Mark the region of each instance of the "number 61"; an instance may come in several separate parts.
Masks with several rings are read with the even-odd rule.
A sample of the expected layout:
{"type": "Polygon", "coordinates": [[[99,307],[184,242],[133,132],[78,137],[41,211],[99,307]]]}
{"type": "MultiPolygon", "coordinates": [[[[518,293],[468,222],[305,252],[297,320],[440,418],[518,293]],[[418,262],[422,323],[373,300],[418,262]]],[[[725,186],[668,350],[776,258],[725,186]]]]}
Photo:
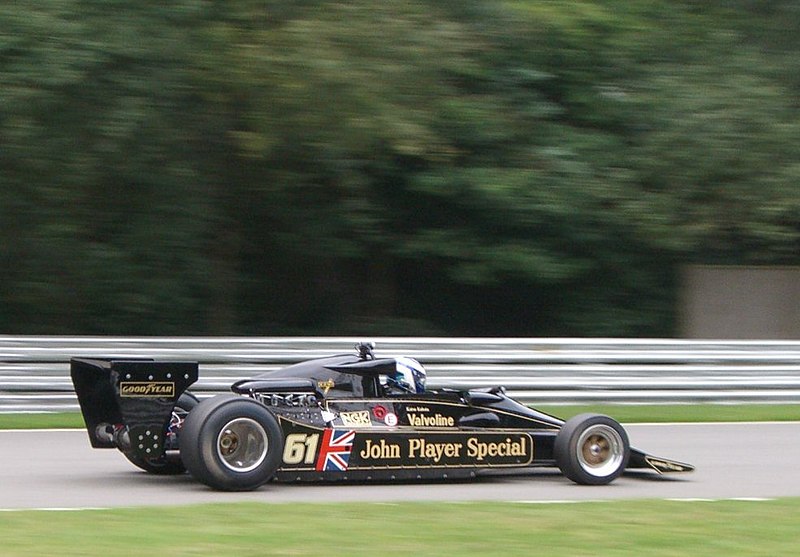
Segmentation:
{"type": "Polygon", "coordinates": [[[313,464],[319,440],[319,434],[308,434],[297,433],[293,434],[289,434],[286,438],[283,456],[284,463],[294,465],[302,463],[309,464],[313,464]]]}

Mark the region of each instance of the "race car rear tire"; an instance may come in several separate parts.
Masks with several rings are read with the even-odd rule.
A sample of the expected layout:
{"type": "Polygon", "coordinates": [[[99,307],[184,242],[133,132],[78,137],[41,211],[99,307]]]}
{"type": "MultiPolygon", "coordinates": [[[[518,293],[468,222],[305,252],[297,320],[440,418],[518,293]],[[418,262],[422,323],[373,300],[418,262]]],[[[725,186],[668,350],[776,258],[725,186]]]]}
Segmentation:
{"type": "Polygon", "coordinates": [[[554,453],[557,465],[565,476],[578,484],[587,485],[606,485],[621,475],[627,465],[630,454],[630,449],[628,437],[623,427],[610,417],[598,414],[581,414],[568,420],[557,435],[554,447],[554,453]]]}
{"type": "MultiPolygon", "coordinates": [[[[157,459],[149,459],[143,458],[135,454],[131,451],[122,451],[126,458],[133,464],[139,468],[149,473],[157,475],[177,475],[185,473],[186,469],[177,451],[170,451],[163,455],[157,459]]],[[[174,412],[178,413],[181,419],[185,419],[186,415],[199,404],[199,400],[191,393],[185,392],[179,398],[175,405],[174,412]]]]}
{"type": "Polygon", "coordinates": [[[279,467],[283,448],[283,435],[277,419],[264,405],[252,399],[235,395],[220,395],[202,402],[187,416],[179,438],[181,457],[191,475],[203,483],[215,489],[229,491],[243,491],[256,489],[271,479],[279,467]]]}

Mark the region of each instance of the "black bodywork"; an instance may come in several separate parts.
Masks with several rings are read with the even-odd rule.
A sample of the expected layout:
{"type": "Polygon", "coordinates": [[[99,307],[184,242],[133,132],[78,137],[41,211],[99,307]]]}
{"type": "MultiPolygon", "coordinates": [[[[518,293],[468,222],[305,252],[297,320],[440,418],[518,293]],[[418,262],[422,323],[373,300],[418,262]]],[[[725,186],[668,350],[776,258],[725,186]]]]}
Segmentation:
{"type": "MultiPolygon", "coordinates": [[[[396,366],[393,358],[374,359],[370,350],[361,346],[358,354],[346,354],[308,361],[232,384],[233,393],[259,401],[277,418],[282,434],[280,463],[272,477],[278,480],[340,480],[450,478],[471,477],[484,470],[557,466],[554,445],[565,421],[522,404],[507,396],[503,388],[461,390],[445,388],[416,394],[390,392],[383,379],[396,366]]],[[[178,449],[179,427],[175,424],[173,408],[181,395],[197,378],[197,363],[160,361],[100,359],[73,359],[71,373],[93,448],[119,448],[133,457],[155,461],[178,449]]],[[[630,449],[625,468],[647,468],[659,473],[692,471],[692,466],[630,449]]]]}
{"type": "Polygon", "coordinates": [[[198,379],[198,364],[194,362],[157,362],[151,359],[73,358],[71,362],[71,377],[79,402],[92,447],[97,448],[116,448],[143,458],[156,459],[163,457],[166,450],[177,449],[176,432],[169,430],[175,405],[182,393],[198,379]],[[131,444],[131,438],[139,442],[131,444]]]}

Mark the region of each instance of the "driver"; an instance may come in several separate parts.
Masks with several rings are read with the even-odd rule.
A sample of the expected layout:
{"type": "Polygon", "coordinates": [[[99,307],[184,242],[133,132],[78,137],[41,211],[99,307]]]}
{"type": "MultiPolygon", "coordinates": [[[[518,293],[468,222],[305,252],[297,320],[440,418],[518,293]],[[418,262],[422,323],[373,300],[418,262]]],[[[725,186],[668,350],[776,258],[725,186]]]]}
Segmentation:
{"type": "Polygon", "coordinates": [[[427,375],[423,366],[415,359],[405,357],[401,357],[396,359],[395,371],[387,376],[387,387],[391,390],[399,391],[404,393],[419,394],[425,392],[425,387],[427,375]]]}

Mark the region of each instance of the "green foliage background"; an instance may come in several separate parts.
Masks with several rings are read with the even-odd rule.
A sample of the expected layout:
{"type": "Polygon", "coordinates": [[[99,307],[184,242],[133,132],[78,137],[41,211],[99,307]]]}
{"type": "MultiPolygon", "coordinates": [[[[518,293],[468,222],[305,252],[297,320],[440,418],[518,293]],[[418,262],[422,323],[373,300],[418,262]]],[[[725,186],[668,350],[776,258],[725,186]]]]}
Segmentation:
{"type": "Polygon", "coordinates": [[[800,235],[800,5],[790,0],[627,1],[425,0],[398,2],[299,0],[140,0],[22,0],[0,7],[0,332],[75,334],[411,334],[670,336],[673,332],[679,268],[684,263],[797,264],[800,235]]]}

